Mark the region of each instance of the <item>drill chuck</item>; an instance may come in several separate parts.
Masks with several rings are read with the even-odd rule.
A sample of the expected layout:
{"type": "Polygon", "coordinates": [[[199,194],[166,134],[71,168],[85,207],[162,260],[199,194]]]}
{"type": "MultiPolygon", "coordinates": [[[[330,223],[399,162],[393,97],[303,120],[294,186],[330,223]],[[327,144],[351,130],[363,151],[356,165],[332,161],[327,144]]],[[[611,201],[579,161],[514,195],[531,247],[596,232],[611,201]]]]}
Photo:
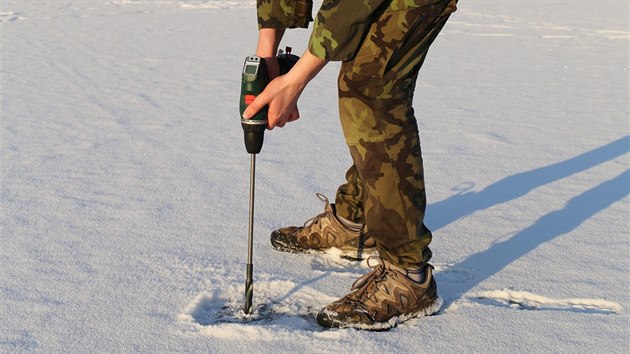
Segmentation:
{"type": "Polygon", "coordinates": [[[242,127],[244,132],[244,140],[246,149],[248,153],[253,154],[257,154],[261,151],[264,139],[264,133],[266,129],[267,125],[266,119],[262,124],[252,124],[242,123],[242,127]]]}

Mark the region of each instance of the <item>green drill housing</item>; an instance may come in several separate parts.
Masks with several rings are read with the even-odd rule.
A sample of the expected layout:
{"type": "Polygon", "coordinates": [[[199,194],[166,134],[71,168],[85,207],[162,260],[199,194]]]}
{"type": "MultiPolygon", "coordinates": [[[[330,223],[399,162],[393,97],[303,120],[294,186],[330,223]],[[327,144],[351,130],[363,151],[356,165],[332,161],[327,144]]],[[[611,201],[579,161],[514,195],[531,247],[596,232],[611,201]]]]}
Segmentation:
{"type": "Polygon", "coordinates": [[[248,56],[245,60],[242,73],[240,103],[241,124],[244,132],[244,141],[247,152],[251,154],[256,154],[260,152],[262,148],[264,137],[264,133],[267,127],[268,106],[263,107],[259,112],[249,119],[242,118],[243,113],[247,107],[265,88],[268,82],[267,68],[264,59],[258,56],[248,56]]]}

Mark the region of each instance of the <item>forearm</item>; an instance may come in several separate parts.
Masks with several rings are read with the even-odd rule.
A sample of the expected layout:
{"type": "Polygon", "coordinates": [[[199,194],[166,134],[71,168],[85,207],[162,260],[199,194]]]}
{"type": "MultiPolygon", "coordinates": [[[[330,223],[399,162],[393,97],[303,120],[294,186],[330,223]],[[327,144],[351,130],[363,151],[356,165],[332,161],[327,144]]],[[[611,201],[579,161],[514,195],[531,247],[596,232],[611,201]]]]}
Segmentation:
{"type": "Polygon", "coordinates": [[[285,31],[284,29],[266,28],[262,28],[259,30],[258,45],[257,43],[256,55],[265,58],[275,58],[280,42],[283,36],[285,31]]]}
{"type": "Polygon", "coordinates": [[[294,82],[299,83],[302,89],[324,68],[328,61],[320,58],[314,55],[309,51],[307,50],[298,61],[287,75],[289,76],[290,80],[294,82]]]}

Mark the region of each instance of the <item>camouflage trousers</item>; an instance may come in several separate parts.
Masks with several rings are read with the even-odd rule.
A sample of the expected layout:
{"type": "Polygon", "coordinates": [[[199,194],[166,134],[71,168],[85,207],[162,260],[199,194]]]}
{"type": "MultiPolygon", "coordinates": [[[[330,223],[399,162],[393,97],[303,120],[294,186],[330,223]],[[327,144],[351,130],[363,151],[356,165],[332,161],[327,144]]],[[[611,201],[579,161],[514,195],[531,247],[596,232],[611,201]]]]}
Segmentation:
{"type": "Polygon", "coordinates": [[[339,216],[366,225],[368,233],[377,243],[380,256],[399,266],[415,266],[426,262],[431,258],[430,243],[433,236],[424,223],[426,204],[423,165],[417,124],[412,104],[416,80],[430,46],[455,8],[455,0],[445,0],[434,4],[410,8],[401,4],[409,1],[394,0],[377,16],[354,58],[342,64],[338,80],[340,117],[345,139],[354,163],[346,173],[347,182],[339,187],[336,196],[336,211],[339,216]]]}

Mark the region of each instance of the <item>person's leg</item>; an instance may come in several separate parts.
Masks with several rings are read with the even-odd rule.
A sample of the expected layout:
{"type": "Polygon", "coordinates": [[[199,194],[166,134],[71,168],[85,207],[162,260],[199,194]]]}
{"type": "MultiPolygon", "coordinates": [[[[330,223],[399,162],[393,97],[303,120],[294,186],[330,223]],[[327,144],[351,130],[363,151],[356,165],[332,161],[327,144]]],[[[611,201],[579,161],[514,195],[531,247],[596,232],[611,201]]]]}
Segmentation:
{"type": "Polygon", "coordinates": [[[413,93],[418,72],[426,56],[427,50],[449,17],[443,14],[444,3],[433,6],[427,6],[401,11],[385,11],[373,26],[354,60],[343,63],[339,79],[339,95],[340,115],[344,133],[354,164],[347,174],[347,183],[341,186],[336,197],[339,215],[354,221],[359,220],[366,223],[369,235],[377,241],[381,257],[394,264],[405,267],[418,266],[427,262],[431,254],[428,248],[432,235],[423,222],[426,203],[423,168],[417,124],[412,106],[413,93]]]}
{"type": "Polygon", "coordinates": [[[393,1],[372,25],[356,57],[342,65],[338,83],[339,89],[340,116],[345,138],[351,154],[356,172],[340,190],[341,197],[361,195],[362,211],[368,235],[376,241],[380,257],[370,257],[367,264],[374,269],[354,283],[352,292],[322,309],[317,317],[318,323],[326,327],[351,327],[363,329],[386,329],[412,317],[435,314],[442,305],[432,273],[432,267],[427,262],[431,256],[428,246],[432,236],[423,222],[426,203],[423,168],[417,125],[412,105],[416,79],[429,47],[454,9],[455,0],[445,0],[437,4],[402,10],[398,9],[399,2],[393,1]]]}

